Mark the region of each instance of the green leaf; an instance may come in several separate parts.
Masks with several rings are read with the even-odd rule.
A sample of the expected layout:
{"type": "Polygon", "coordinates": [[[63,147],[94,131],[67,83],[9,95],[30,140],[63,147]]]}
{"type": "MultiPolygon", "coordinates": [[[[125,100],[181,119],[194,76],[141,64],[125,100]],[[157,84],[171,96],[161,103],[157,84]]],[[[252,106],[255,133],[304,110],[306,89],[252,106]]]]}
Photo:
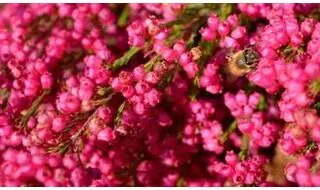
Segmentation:
{"type": "Polygon", "coordinates": [[[249,138],[245,135],[243,135],[242,138],[242,142],[240,148],[241,150],[238,155],[240,159],[240,160],[244,160],[247,156],[248,154],[249,142],[249,138]]]}
{"type": "Polygon", "coordinates": [[[108,86],[110,87],[98,87],[97,92],[98,95],[101,96],[105,96],[105,95],[110,93],[111,91],[112,93],[112,87],[108,86]]]}
{"type": "Polygon", "coordinates": [[[161,89],[162,89],[166,88],[171,81],[172,81],[175,71],[175,69],[173,69],[169,71],[164,74],[158,84],[158,88],[161,89]]]}
{"type": "Polygon", "coordinates": [[[63,133],[67,133],[68,132],[75,126],[80,123],[86,122],[84,121],[88,119],[87,118],[92,114],[92,111],[88,111],[90,112],[79,113],[70,121],[68,123],[62,132],[61,135],[63,135],[63,133]]]}
{"type": "Polygon", "coordinates": [[[318,103],[315,103],[313,107],[317,110],[320,111],[320,102],[316,102],[318,103]]]}
{"type": "Polygon", "coordinates": [[[224,143],[227,141],[231,133],[235,131],[237,128],[237,123],[235,119],[229,126],[228,128],[223,134],[221,138],[221,142],[224,143]]]}
{"type": "Polygon", "coordinates": [[[115,127],[119,126],[120,125],[123,112],[127,104],[127,103],[125,100],[119,107],[117,111],[117,113],[116,117],[114,121],[115,127]]]}
{"type": "Polygon", "coordinates": [[[257,109],[261,111],[262,111],[266,110],[268,106],[266,102],[265,96],[264,95],[260,95],[259,104],[258,102],[257,109]]]}
{"type": "Polygon", "coordinates": [[[18,124],[17,126],[22,129],[26,130],[27,129],[26,126],[28,121],[31,116],[35,115],[35,114],[42,102],[45,97],[49,94],[50,94],[50,90],[45,90],[37,99],[33,101],[31,106],[26,110],[22,112],[22,117],[19,119],[18,124]]]}
{"type": "Polygon", "coordinates": [[[202,57],[201,55],[200,60],[201,71],[202,73],[205,64],[212,55],[217,47],[218,43],[216,40],[214,41],[209,42],[207,41],[202,40],[200,43],[200,48],[202,51],[202,57]]]}
{"type": "Polygon", "coordinates": [[[296,57],[298,55],[305,51],[306,45],[307,44],[303,43],[297,48],[292,47],[289,45],[285,46],[281,48],[280,49],[281,54],[284,59],[285,59],[286,63],[291,63],[296,57]]]}
{"type": "Polygon", "coordinates": [[[97,108],[94,112],[90,111],[86,113],[81,114],[77,115],[79,116],[73,119],[74,123],[70,123],[67,130],[64,130],[60,135],[59,139],[66,139],[55,145],[48,148],[47,151],[47,152],[52,153],[57,153],[64,154],[74,149],[75,148],[79,149],[81,147],[75,147],[77,140],[83,136],[84,135],[85,135],[88,128],[89,124],[96,116],[97,110],[98,110],[97,108]],[[65,136],[64,134],[71,130],[73,124],[77,123],[77,121],[82,121],[80,120],[85,119],[85,121],[82,125],[80,128],[77,128],[77,131],[70,136],[65,136]],[[82,118],[79,117],[81,116],[82,118]]]}
{"type": "Polygon", "coordinates": [[[223,3],[225,4],[221,4],[219,11],[219,15],[220,19],[224,20],[232,13],[233,5],[234,4],[227,3],[223,3]]]}
{"type": "Polygon", "coordinates": [[[94,105],[97,106],[103,105],[108,103],[113,97],[115,94],[114,92],[110,94],[106,97],[101,99],[99,99],[94,101],[94,105]]]}
{"type": "Polygon", "coordinates": [[[200,10],[204,8],[204,4],[189,4],[181,11],[177,17],[177,19],[171,22],[165,24],[166,27],[170,27],[177,24],[184,24],[189,22],[193,19],[194,19],[197,14],[198,14],[200,10]]]}
{"type": "Polygon", "coordinates": [[[114,71],[122,67],[127,65],[132,57],[141,50],[139,49],[141,48],[135,47],[131,47],[123,56],[115,60],[113,64],[109,67],[114,71]]]}
{"type": "Polygon", "coordinates": [[[10,92],[8,90],[0,88],[0,101],[2,101],[2,106],[5,107],[8,99],[10,95],[10,92]]]}
{"type": "Polygon", "coordinates": [[[195,98],[199,95],[200,91],[200,90],[196,85],[192,85],[191,89],[189,93],[189,98],[193,101],[197,99],[195,98]]]}
{"type": "Polygon", "coordinates": [[[145,71],[149,72],[150,71],[152,70],[155,64],[160,59],[160,55],[157,55],[155,56],[148,61],[148,62],[144,64],[144,67],[145,71]]]}
{"type": "Polygon", "coordinates": [[[123,27],[126,26],[128,19],[130,8],[128,5],[126,5],[118,19],[117,24],[119,27],[123,27]]]}
{"type": "Polygon", "coordinates": [[[320,79],[316,79],[318,80],[313,80],[309,86],[310,91],[313,96],[315,96],[319,94],[320,90],[320,79]]]}
{"type": "Polygon", "coordinates": [[[165,27],[170,27],[177,24],[182,25],[189,24],[194,20],[201,16],[205,16],[209,14],[212,10],[216,10],[219,9],[220,5],[218,4],[200,3],[195,3],[193,4],[189,4],[178,14],[177,19],[171,22],[164,24],[165,27]]]}
{"type": "Polygon", "coordinates": [[[239,15],[240,25],[245,27],[245,29],[246,27],[248,31],[251,31],[255,28],[255,24],[253,19],[252,19],[248,16],[246,14],[240,13],[239,15]]]}
{"type": "Polygon", "coordinates": [[[304,150],[303,152],[305,153],[311,150],[313,150],[319,147],[317,145],[315,142],[311,141],[309,141],[307,146],[304,150]]]}
{"type": "Polygon", "coordinates": [[[250,82],[246,84],[244,88],[244,90],[245,90],[247,94],[249,94],[255,91],[256,89],[256,85],[250,82]]]}

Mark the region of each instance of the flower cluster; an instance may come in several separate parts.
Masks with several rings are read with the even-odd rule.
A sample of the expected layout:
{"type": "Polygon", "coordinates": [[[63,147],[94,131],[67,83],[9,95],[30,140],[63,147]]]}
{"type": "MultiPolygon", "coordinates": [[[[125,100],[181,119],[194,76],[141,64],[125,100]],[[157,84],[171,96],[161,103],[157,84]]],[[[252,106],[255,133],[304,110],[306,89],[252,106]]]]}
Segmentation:
{"type": "Polygon", "coordinates": [[[320,186],[320,39],[319,4],[3,4],[0,10],[0,186],[213,186],[320,186]]]}

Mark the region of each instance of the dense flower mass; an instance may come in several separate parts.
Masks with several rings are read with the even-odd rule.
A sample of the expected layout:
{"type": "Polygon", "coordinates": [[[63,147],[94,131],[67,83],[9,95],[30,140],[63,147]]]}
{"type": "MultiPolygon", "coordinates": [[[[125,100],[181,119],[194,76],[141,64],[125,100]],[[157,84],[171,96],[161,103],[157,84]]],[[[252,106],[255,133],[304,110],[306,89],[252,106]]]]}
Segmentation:
{"type": "Polygon", "coordinates": [[[320,4],[6,4],[0,6],[0,186],[320,186],[320,4]]]}

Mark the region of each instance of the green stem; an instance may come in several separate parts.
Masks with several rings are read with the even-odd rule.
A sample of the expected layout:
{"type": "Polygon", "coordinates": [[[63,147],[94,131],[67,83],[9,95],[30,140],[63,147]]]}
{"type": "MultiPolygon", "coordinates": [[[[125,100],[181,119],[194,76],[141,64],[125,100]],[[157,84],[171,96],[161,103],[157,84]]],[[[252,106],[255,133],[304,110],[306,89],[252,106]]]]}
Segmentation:
{"type": "Polygon", "coordinates": [[[224,143],[227,141],[231,133],[233,133],[237,128],[237,123],[235,119],[229,126],[228,128],[223,134],[221,138],[221,142],[224,143]]]}
{"type": "Polygon", "coordinates": [[[189,4],[177,15],[177,19],[171,22],[164,24],[165,27],[170,27],[174,25],[183,25],[193,23],[194,20],[201,16],[205,16],[209,14],[210,12],[210,11],[219,9],[219,4],[200,3],[191,3],[193,4],[189,4]]]}
{"type": "Polygon", "coordinates": [[[176,70],[176,67],[168,71],[164,74],[163,75],[161,78],[161,80],[159,82],[157,87],[159,88],[157,89],[164,89],[169,85],[172,80],[176,70]]]}
{"type": "Polygon", "coordinates": [[[112,87],[110,86],[108,87],[98,87],[97,92],[98,95],[100,96],[104,96],[109,93],[112,92],[112,87]]]}
{"type": "Polygon", "coordinates": [[[97,106],[103,105],[109,102],[115,94],[116,93],[111,93],[108,97],[94,101],[94,105],[97,106]]]}
{"type": "Polygon", "coordinates": [[[141,48],[135,47],[131,47],[123,56],[115,60],[113,64],[108,67],[113,71],[115,71],[120,68],[127,65],[132,57],[141,50],[141,48]]]}
{"type": "Polygon", "coordinates": [[[125,101],[119,106],[116,117],[114,121],[115,127],[119,126],[121,124],[121,120],[123,112],[127,104],[127,102],[125,101]]]}
{"type": "Polygon", "coordinates": [[[80,137],[84,134],[88,127],[89,121],[90,123],[95,116],[98,109],[94,112],[94,113],[90,115],[86,121],[78,131],[74,134],[67,140],[62,142],[56,146],[52,147],[49,147],[47,150],[48,153],[57,153],[64,154],[72,149],[69,149],[73,146],[78,139],[80,137]]]}
{"type": "Polygon", "coordinates": [[[266,110],[268,106],[266,102],[265,96],[261,94],[260,97],[259,104],[258,102],[257,109],[261,111],[262,111],[266,110]]]}
{"type": "Polygon", "coordinates": [[[26,130],[26,127],[27,123],[31,116],[33,116],[36,112],[41,104],[43,100],[50,92],[50,90],[45,90],[32,104],[28,109],[22,112],[22,116],[23,115],[20,119],[18,126],[20,128],[26,130]]]}
{"type": "Polygon", "coordinates": [[[302,154],[308,153],[307,152],[315,149],[318,148],[317,144],[314,142],[310,140],[308,143],[307,147],[302,151],[302,154]]]}
{"type": "Polygon", "coordinates": [[[160,59],[160,55],[157,55],[155,56],[148,61],[148,62],[144,64],[144,67],[145,71],[149,72],[150,71],[152,70],[155,64],[160,59]]]}
{"type": "MultiPolygon", "coordinates": [[[[77,124],[85,120],[86,119],[85,123],[83,124],[81,128],[68,139],[67,140],[62,142],[55,146],[51,147],[48,148],[47,152],[52,153],[57,152],[63,154],[69,151],[71,146],[73,146],[78,139],[85,133],[87,129],[89,124],[94,118],[96,115],[98,109],[99,111],[99,107],[97,107],[93,113],[92,112],[92,111],[84,113],[81,113],[70,122],[62,133],[61,132],[60,138],[63,138],[64,134],[68,132],[77,124]]],[[[109,96],[96,102],[95,101],[95,106],[97,106],[101,106],[109,102],[112,98],[115,93],[111,93],[109,96]]]]}
{"type": "Polygon", "coordinates": [[[6,108],[5,107],[7,103],[7,101],[10,95],[10,92],[8,90],[0,88],[0,105],[2,108],[6,108]]]}
{"type": "Polygon", "coordinates": [[[248,155],[249,143],[249,138],[245,135],[243,135],[242,139],[242,143],[240,147],[241,150],[238,155],[240,159],[240,160],[244,160],[247,156],[248,155]]]}
{"type": "Polygon", "coordinates": [[[128,19],[130,8],[127,4],[121,13],[121,16],[120,14],[119,18],[117,22],[117,24],[119,27],[123,27],[126,26],[128,19]]]}
{"type": "MultiPolygon", "coordinates": [[[[77,114],[77,116],[68,123],[68,124],[63,131],[62,134],[67,132],[71,130],[74,126],[81,122],[82,122],[92,114],[92,111],[90,111],[86,112],[77,114]]],[[[108,97],[101,99],[95,101],[94,104],[96,106],[101,106],[109,102],[115,94],[116,93],[110,93],[108,97]]]]}
{"type": "Polygon", "coordinates": [[[80,123],[85,121],[85,119],[89,117],[92,114],[91,111],[89,112],[81,113],[77,114],[77,116],[69,122],[62,132],[61,135],[62,135],[67,132],[68,132],[76,125],[80,123]]]}

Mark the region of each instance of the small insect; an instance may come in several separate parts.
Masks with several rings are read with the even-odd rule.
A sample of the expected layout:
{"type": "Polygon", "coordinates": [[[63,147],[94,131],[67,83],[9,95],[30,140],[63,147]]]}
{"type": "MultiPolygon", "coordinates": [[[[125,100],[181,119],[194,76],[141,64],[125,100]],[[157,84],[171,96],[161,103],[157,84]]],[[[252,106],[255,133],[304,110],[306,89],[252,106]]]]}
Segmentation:
{"type": "Polygon", "coordinates": [[[256,66],[259,58],[259,54],[254,50],[251,48],[246,48],[243,50],[241,50],[235,53],[230,56],[227,56],[228,62],[227,67],[226,65],[227,72],[228,72],[236,77],[239,77],[244,75],[255,69],[256,66]]]}

